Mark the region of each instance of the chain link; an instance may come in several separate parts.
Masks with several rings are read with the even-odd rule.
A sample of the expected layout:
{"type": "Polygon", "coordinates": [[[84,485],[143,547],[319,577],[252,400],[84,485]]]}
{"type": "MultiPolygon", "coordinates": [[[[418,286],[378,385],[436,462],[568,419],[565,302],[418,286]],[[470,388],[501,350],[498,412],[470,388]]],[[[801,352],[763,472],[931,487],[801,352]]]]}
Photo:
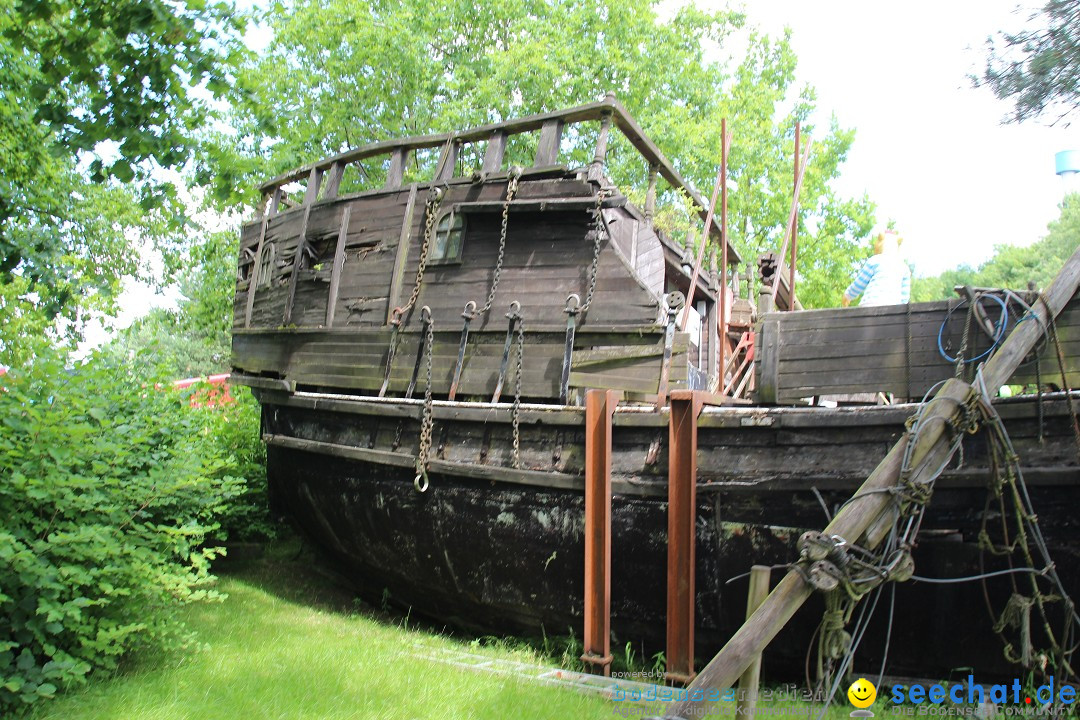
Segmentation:
{"type": "Polygon", "coordinates": [[[491,288],[485,304],[478,312],[478,314],[486,314],[492,306],[500,280],[506,245],[509,210],[512,201],[517,192],[520,178],[522,171],[520,167],[514,166],[510,168],[506,196],[503,206],[501,218],[501,228],[499,250],[491,288]]]}
{"type": "Polygon", "coordinates": [[[519,450],[520,440],[519,426],[520,422],[520,407],[522,383],[524,340],[524,333],[523,320],[519,320],[517,326],[517,353],[516,364],[515,393],[512,411],[513,449],[512,462],[515,469],[519,468],[520,462],[519,450]]]}
{"type": "Polygon", "coordinates": [[[582,314],[586,313],[590,307],[594,297],[602,238],[606,231],[606,227],[603,220],[602,211],[602,205],[608,194],[608,190],[600,187],[596,196],[594,227],[594,240],[593,255],[589,275],[589,284],[584,303],[578,311],[582,314]]]}
{"type": "Polygon", "coordinates": [[[414,286],[407,302],[403,305],[393,310],[391,322],[396,326],[401,324],[403,318],[413,306],[418,298],[426,269],[435,221],[444,193],[442,189],[432,186],[426,204],[424,236],[414,286]]]}
{"type": "MultiPolygon", "coordinates": [[[[426,360],[426,384],[422,419],[420,432],[419,449],[416,462],[416,475],[414,479],[414,486],[417,491],[422,493],[427,491],[429,484],[427,471],[428,457],[430,452],[433,424],[432,368],[433,328],[433,319],[427,323],[427,331],[424,339],[426,360]]],[[[423,309],[425,315],[431,314],[426,305],[423,309]]]]}

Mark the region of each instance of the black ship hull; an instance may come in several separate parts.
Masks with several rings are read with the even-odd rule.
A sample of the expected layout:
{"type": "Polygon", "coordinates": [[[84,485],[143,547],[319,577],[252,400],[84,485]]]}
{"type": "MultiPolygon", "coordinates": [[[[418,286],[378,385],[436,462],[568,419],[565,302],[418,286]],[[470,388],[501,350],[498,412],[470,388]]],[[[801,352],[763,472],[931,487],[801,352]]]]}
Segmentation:
{"type": "MultiPolygon", "coordinates": [[[[468,417],[435,423],[445,470],[431,472],[428,492],[415,491],[408,447],[392,447],[395,437],[415,437],[414,421],[389,413],[411,407],[344,399],[320,402],[266,397],[264,419],[273,503],[332,557],[360,593],[377,602],[387,600],[430,619],[479,634],[582,635],[584,600],[584,493],[570,482],[583,453],[572,413],[523,426],[523,452],[535,468],[558,455],[552,483],[491,480],[508,428],[468,417]],[[462,439],[487,432],[487,456],[462,439]]],[[[696,537],[696,653],[700,663],[713,655],[744,620],[748,571],[753,564],[784,565],[797,559],[796,541],[804,530],[823,528],[830,513],[851,496],[901,432],[909,407],[848,409],[715,410],[703,417],[699,441],[696,537]]],[[[885,594],[856,656],[856,668],[878,668],[887,647],[889,673],[943,676],[973,668],[987,676],[1016,674],[992,628],[1014,590],[1030,594],[1029,579],[1007,575],[982,582],[931,584],[915,580],[896,585],[895,601],[885,594]]],[[[667,460],[648,456],[657,432],[641,413],[617,418],[614,436],[611,572],[611,646],[620,652],[629,642],[639,657],[664,650],[667,552],[667,496],[660,491],[667,460]]],[[[1075,508],[1080,506],[1080,486],[1075,445],[1061,398],[1043,403],[1041,422],[1036,401],[1018,401],[1001,407],[1023,463],[1031,494],[1057,569],[1071,595],[1080,591],[1080,546],[1075,508]]],[[[955,578],[1006,568],[1009,562],[979,546],[980,533],[991,532],[1000,520],[997,502],[988,502],[989,475],[983,438],[974,435],[964,442],[964,466],[947,470],[939,480],[913,556],[918,577],[955,578]]],[[[817,598],[802,609],[765,654],[765,673],[790,680],[801,679],[823,606],[817,598]]]]}

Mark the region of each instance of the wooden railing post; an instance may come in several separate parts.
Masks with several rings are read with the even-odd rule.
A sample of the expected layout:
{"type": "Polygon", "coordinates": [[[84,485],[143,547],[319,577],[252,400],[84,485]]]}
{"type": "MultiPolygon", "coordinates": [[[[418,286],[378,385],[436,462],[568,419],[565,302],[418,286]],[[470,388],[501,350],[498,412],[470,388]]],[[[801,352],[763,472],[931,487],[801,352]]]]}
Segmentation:
{"type": "Polygon", "coordinates": [[[597,674],[609,677],[612,658],[610,651],[611,527],[611,472],[612,418],[619,395],[615,390],[593,390],[586,392],[585,558],[584,653],[581,658],[597,674]]]}
{"type": "Polygon", "coordinates": [[[696,522],[697,436],[697,420],[703,406],[704,396],[700,391],[675,390],[670,397],[669,434],[667,605],[666,680],[686,684],[694,678],[694,640],[696,581],[695,526],[696,522]]]}

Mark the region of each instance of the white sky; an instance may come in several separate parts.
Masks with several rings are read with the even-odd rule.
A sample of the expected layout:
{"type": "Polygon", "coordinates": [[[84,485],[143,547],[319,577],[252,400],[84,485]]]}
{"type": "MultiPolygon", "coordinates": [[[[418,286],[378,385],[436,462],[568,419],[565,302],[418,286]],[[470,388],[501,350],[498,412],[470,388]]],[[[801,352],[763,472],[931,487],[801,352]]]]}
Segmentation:
{"type": "Polygon", "coordinates": [[[799,61],[797,78],[818,90],[819,126],[833,113],[842,126],[856,129],[856,139],[836,188],[845,195],[859,195],[865,190],[878,205],[878,223],[894,219],[905,240],[905,251],[919,275],[931,275],[964,263],[976,265],[989,257],[995,244],[1028,244],[1043,236],[1066,187],[1054,171],[1054,154],[1059,150],[1080,149],[1079,124],[1071,128],[1035,124],[1001,125],[1009,107],[984,89],[972,89],[966,76],[977,71],[984,56],[984,40],[996,31],[1020,28],[1029,13],[1014,14],[1017,0],[910,0],[900,3],[877,0],[753,0],[744,7],[750,21],[775,37],[787,26],[793,30],[792,44],[799,61]]]}

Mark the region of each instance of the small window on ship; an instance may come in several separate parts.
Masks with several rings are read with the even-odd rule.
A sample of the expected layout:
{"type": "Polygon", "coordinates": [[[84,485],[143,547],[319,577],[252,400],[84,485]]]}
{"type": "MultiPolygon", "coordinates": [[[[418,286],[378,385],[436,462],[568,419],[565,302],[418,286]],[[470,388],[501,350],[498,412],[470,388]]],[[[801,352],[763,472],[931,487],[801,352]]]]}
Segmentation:
{"type": "Polygon", "coordinates": [[[464,216],[460,213],[451,211],[442,215],[438,220],[429,262],[443,264],[461,262],[465,225],[464,216]]]}

